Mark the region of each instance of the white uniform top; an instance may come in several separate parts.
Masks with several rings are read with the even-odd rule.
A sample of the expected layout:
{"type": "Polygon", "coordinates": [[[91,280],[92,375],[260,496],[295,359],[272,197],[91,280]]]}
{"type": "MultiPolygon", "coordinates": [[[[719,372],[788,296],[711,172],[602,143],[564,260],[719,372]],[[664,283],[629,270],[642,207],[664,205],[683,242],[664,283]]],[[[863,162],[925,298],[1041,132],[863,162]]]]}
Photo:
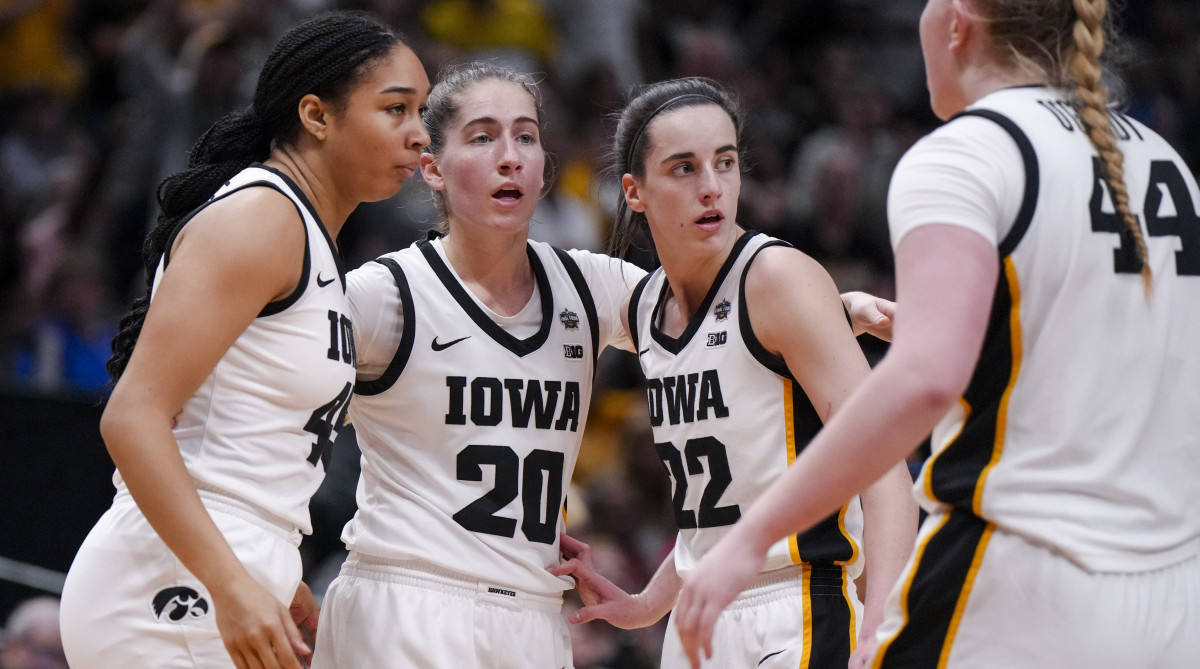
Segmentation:
{"type": "Polygon", "coordinates": [[[1109,198],[1098,158],[1069,103],[1049,88],[1029,87],[994,92],[914,146],[897,167],[888,202],[894,244],[919,225],[945,223],[975,230],[997,247],[1002,266],[982,353],[964,398],[934,431],[933,454],[915,485],[926,510],[951,504],[1059,551],[1091,571],[1141,571],[1175,563],[1200,552],[1200,280],[1200,195],[1188,168],[1162,138],[1138,122],[1115,112],[1110,116],[1122,150],[1131,209],[1139,219],[1148,247],[1155,290],[1147,303],[1134,250],[1109,198]]]}
{"type": "MultiPolygon", "coordinates": [[[[330,237],[301,190],[281,172],[262,166],[251,166],[233,177],[202,207],[246,187],[272,187],[293,201],[305,227],[307,242],[300,281],[292,294],[267,306],[226,351],[195,394],[185,404],[173,431],[187,468],[201,487],[211,488],[244,501],[279,523],[311,534],[308,504],[324,477],[328,451],[344,418],[354,379],[354,355],[342,263],[330,237]]],[[[170,258],[170,248],[176,235],[196,213],[192,213],[172,233],[154,279],[152,299],[170,258]]],[[[125,487],[118,471],[113,478],[119,492],[125,487]]]]}
{"type": "Polygon", "coordinates": [[[363,455],[356,514],[341,536],[351,550],[386,559],[413,559],[531,593],[556,594],[570,586],[544,571],[559,562],[558,533],[563,528],[562,510],[589,408],[596,355],[607,345],[631,349],[619,316],[631,288],[644,272],[612,258],[581,251],[564,252],[535,241],[527,246],[537,285],[529,304],[515,317],[501,318],[475,299],[446,262],[439,241],[425,241],[383,257],[349,274],[349,294],[363,370],[350,413],[363,455]]]}
{"type": "MultiPolygon", "coordinates": [[[[669,337],[660,328],[669,283],[660,267],[635,288],[630,307],[630,326],[647,381],[651,423],[657,451],[674,483],[673,506],[679,533],[674,552],[677,573],[685,574],[718,542],[767,486],[780,476],[822,426],[821,419],[780,356],[769,353],[754,336],[745,306],[745,276],[759,249],[784,242],[749,231],[738,240],[703,301],[679,338],[669,337]]],[[[825,565],[846,565],[852,578],[861,572],[860,550],[863,521],[858,497],[806,532],[779,541],[769,549],[762,572],[802,562],[825,565]]]]}

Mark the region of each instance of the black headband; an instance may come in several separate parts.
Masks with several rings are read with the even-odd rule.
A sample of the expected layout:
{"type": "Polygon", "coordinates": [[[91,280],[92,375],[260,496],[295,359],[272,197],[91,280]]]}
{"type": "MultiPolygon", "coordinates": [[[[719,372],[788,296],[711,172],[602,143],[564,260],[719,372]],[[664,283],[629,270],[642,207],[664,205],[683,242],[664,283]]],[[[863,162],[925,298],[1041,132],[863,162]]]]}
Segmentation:
{"type": "Polygon", "coordinates": [[[627,149],[626,162],[626,167],[632,172],[632,160],[634,151],[648,125],[653,118],[673,104],[682,100],[690,98],[699,98],[713,104],[719,104],[718,101],[706,95],[698,93],[685,93],[669,99],[663,103],[648,115],[637,131],[627,149]]]}

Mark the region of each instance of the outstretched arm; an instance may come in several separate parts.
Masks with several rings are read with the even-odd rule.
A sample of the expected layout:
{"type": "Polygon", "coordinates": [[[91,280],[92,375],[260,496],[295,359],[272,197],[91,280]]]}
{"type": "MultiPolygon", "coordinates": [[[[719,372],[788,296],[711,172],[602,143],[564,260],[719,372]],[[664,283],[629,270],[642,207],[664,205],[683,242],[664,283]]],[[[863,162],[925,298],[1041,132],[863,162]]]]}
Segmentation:
{"type": "Polygon", "coordinates": [[[895,313],[895,303],[883,298],[877,297],[864,292],[852,291],[841,294],[841,299],[846,310],[850,317],[854,335],[857,336],[866,333],[885,341],[891,341],[892,335],[893,320],[895,313]]]}
{"type": "Polygon", "coordinates": [[[999,267],[995,247],[975,232],[953,226],[927,225],[908,233],[897,250],[898,309],[903,311],[889,353],[781,478],[769,487],[734,527],[689,574],[674,611],[675,620],[685,652],[697,668],[701,651],[711,651],[712,628],[720,612],[752,577],[770,545],[783,536],[810,528],[888,471],[922,441],[965,389],[983,342],[999,267]]]}

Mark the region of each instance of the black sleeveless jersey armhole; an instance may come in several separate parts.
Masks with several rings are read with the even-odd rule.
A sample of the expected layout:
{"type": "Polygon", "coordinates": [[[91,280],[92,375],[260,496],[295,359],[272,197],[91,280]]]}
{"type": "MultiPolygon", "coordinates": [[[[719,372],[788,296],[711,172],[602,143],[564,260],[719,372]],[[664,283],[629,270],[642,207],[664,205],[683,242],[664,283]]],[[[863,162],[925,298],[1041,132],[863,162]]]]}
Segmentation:
{"type": "Polygon", "coordinates": [[[380,394],[394,385],[403,371],[411,354],[415,338],[415,313],[411,290],[405,274],[400,265],[390,258],[380,258],[376,260],[389,270],[392,274],[401,299],[403,320],[402,336],[392,360],[382,374],[374,380],[357,382],[354,389],[355,394],[367,396],[380,394]]]}
{"type": "Polygon", "coordinates": [[[600,353],[599,346],[599,330],[598,317],[593,296],[577,264],[567,251],[556,247],[551,247],[556,254],[574,284],[576,291],[583,303],[583,308],[589,322],[594,365],[600,353]]]}
{"type": "Polygon", "coordinates": [[[637,317],[638,305],[646,287],[653,273],[649,273],[640,280],[631,293],[628,308],[628,313],[627,317],[629,333],[636,353],[640,349],[637,317]]]}
{"type": "Polygon", "coordinates": [[[739,282],[738,318],[741,335],[747,349],[756,360],[770,371],[782,377],[795,381],[782,356],[771,353],[762,345],[754,334],[749,315],[745,289],[746,278],[755,258],[765,249],[775,246],[792,247],[785,242],[776,240],[765,244],[756,250],[744,267],[739,282]]]}

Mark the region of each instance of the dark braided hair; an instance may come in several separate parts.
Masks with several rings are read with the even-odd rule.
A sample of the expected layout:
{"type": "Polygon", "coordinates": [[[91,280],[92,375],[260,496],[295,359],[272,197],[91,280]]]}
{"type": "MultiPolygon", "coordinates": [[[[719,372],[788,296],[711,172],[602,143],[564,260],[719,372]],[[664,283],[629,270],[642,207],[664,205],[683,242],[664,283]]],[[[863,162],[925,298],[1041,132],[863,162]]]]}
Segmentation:
{"type": "Polygon", "coordinates": [[[366,13],[342,11],[321,14],[291,29],[277,42],[260,71],[251,106],[233,111],[214,123],[192,147],[187,168],[165,179],[159,186],[157,194],[160,211],[156,228],[147,235],[142,249],[147,288],[146,295],[136,300],[120,322],[119,330],[112,342],[112,353],[106,369],[115,384],[125,369],[144,322],[155,272],[172,231],[186,216],[206,202],[223,183],[254,162],[266,161],[274,147],[293,145],[302,129],[297,111],[300,99],[310,93],[330,103],[336,111],[343,108],[350,91],[374,65],[389,54],[402,39],[391,29],[366,13]]]}
{"type": "MultiPolygon", "coordinates": [[[[651,140],[648,128],[653,119],[665,112],[682,108],[709,104],[718,106],[727,113],[733,122],[739,153],[743,152],[741,137],[743,122],[740,107],[734,97],[716,81],[700,77],[690,77],[657,82],[638,89],[619,114],[608,161],[607,171],[619,180],[626,173],[640,179],[645,175],[645,163],[651,140]]],[[[649,231],[645,214],[629,209],[622,189],[609,245],[609,252],[616,257],[625,258],[631,249],[638,246],[637,241],[648,239],[649,231]]],[[[739,160],[739,165],[746,165],[746,160],[739,160]]],[[[653,245],[649,244],[647,250],[653,251],[653,245]]]]}

